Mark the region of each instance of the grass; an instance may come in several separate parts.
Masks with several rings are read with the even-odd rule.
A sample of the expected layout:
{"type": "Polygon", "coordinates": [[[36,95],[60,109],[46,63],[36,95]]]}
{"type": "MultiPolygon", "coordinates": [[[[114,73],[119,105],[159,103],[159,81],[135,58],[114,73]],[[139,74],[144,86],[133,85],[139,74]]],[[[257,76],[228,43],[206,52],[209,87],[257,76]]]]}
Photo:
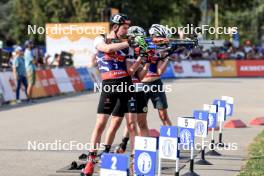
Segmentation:
{"type": "Polygon", "coordinates": [[[264,129],[255,139],[255,141],[250,145],[249,152],[249,159],[248,159],[246,164],[243,168],[239,175],[240,176],[264,176],[264,129]]]}

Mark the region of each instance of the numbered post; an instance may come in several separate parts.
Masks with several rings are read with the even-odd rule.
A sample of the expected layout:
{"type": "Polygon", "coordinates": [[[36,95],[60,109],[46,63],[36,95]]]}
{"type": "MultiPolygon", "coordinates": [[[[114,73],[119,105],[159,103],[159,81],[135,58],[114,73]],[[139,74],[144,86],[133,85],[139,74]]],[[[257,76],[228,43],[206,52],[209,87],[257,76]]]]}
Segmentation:
{"type": "Polygon", "coordinates": [[[128,176],[129,157],[127,155],[121,154],[112,154],[104,153],[101,158],[101,163],[100,176],[111,176],[115,175],[122,176],[128,176]]]}
{"type": "Polygon", "coordinates": [[[234,109],[233,111],[234,105],[234,98],[232,97],[226,96],[222,96],[222,100],[226,101],[226,116],[229,117],[233,116],[233,113],[234,109]]]}
{"type": "Polygon", "coordinates": [[[180,147],[184,149],[186,148],[191,150],[190,163],[190,168],[189,172],[185,173],[184,175],[192,176],[199,175],[194,172],[194,139],[195,123],[195,119],[192,117],[179,117],[178,120],[178,125],[180,129],[179,132],[179,136],[180,140],[179,147],[180,147]]]}
{"type": "Polygon", "coordinates": [[[217,118],[219,122],[219,139],[218,146],[220,147],[224,147],[225,145],[222,140],[223,140],[222,127],[223,122],[226,120],[226,101],[224,100],[216,99],[213,104],[218,106],[217,109],[217,118]]]}
{"type": "Polygon", "coordinates": [[[159,145],[159,159],[158,172],[158,176],[162,175],[161,174],[161,163],[162,159],[164,159],[175,160],[176,162],[175,172],[175,176],[179,176],[179,166],[178,147],[178,127],[174,126],[161,126],[160,130],[159,145]]]}
{"type": "Polygon", "coordinates": [[[156,148],[157,144],[157,140],[156,138],[146,137],[136,136],[135,139],[135,159],[134,166],[135,174],[138,175],[143,176],[141,175],[155,176],[156,164],[156,160],[157,150],[156,148]]]}
{"type": "Polygon", "coordinates": [[[194,111],[193,115],[195,119],[195,136],[197,137],[201,137],[202,139],[201,157],[201,159],[200,160],[196,162],[196,164],[203,165],[213,165],[205,159],[205,151],[204,142],[204,138],[206,138],[208,134],[208,112],[206,111],[194,111]]]}
{"type": "Polygon", "coordinates": [[[210,151],[206,153],[207,155],[216,156],[220,156],[221,154],[216,151],[215,152],[215,148],[214,131],[215,127],[216,129],[217,123],[217,105],[214,105],[204,104],[204,110],[208,112],[208,128],[209,128],[213,129],[211,131],[211,138],[210,147],[210,151]]]}

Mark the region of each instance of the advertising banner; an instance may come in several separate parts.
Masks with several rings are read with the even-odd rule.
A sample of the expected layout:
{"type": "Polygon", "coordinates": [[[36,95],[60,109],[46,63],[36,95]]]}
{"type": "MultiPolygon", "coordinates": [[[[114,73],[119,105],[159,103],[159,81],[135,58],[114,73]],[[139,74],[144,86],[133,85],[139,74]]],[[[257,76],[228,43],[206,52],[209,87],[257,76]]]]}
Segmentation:
{"type": "Polygon", "coordinates": [[[69,68],[65,68],[66,73],[67,73],[70,80],[76,92],[79,92],[84,90],[85,88],[83,83],[78,72],[74,69],[76,68],[70,67],[69,68]]]}
{"type": "Polygon", "coordinates": [[[182,61],[180,62],[174,62],[173,64],[174,74],[175,72],[175,77],[211,77],[212,75],[211,70],[211,66],[209,61],[182,61]]]}
{"type": "Polygon", "coordinates": [[[52,72],[54,76],[60,91],[62,93],[74,92],[74,89],[68,76],[65,70],[63,69],[65,68],[55,68],[57,69],[52,69],[52,72]]]}
{"type": "Polygon", "coordinates": [[[51,96],[58,95],[60,93],[59,89],[52,72],[50,69],[45,69],[47,70],[40,70],[37,72],[40,79],[41,79],[41,83],[45,90],[48,95],[51,96]]]}
{"type": "Polygon", "coordinates": [[[93,41],[96,36],[107,33],[109,30],[109,23],[105,22],[98,22],[96,23],[50,23],[46,24],[46,41],[47,53],[52,56],[56,53],[60,54],[63,50],[64,51],[68,52],[74,55],[73,56],[74,66],[88,66],[92,63],[93,45],[93,41]]]}
{"type": "Polygon", "coordinates": [[[0,107],[4,101],[3,93],[3,89],[2,91],[3,87],[1,80],[0,81],[0,107]]]}
{"type": "Polygon", "coordinates": [[[170,79],[168,78],[172,79],[170,78],[175,78],[175,73],[174,72],[172,63],[169,63],[165,71],[161,76],[162,79],[170,79]]]}
{"type": "Polygon", "coordinates": [[[87,68],[90,76],[94,83],[101,83],[102,80],[101,79],[100,74],[98,70],[99,69],[92,67],[94,68],[87,68]]]}
{"type": "Polygon", "coordinates": [[[251,77],[264,76],[264,60],[244,60],[242,61],[237,61],[237,71],[238,77],[251,77]]]}
{"type": "MultiPolygon", "coordinates": [[[[0,80],[2,88],[3,96],[5,101],[11,101],[16,99],[16,81],[13,76],[13,73],[11,72],[1,72],[0,75],[0,80]]],[[[20,99],[26,99],[25,88],[22,84],[20,91],[20,99]]]]}
{"type": "Polygon", "coordinates": [[[88,72],[88,70],[84,67],[79,67],[81,68],[77,68],[76,70],[79,74],[82,81],[85,87],[85,90],[92,90],[94,88],[93,81],[88,72]]]}
{"type": "Polygon", "coordinates": [[[41,80],[39,76],[38,71],[36,73],[36,80],[35,85],[34,85],[32,94],[33,98],[35,98],[44,97],[48,95],[45,90],[41,83],[41,80]]]}
{"type": "Polygon", "coordinates": [[[212,77],[236,77],[237,75],[236,61],[232,60],[228,60],[226,61],[211,61],[212,77]]]}

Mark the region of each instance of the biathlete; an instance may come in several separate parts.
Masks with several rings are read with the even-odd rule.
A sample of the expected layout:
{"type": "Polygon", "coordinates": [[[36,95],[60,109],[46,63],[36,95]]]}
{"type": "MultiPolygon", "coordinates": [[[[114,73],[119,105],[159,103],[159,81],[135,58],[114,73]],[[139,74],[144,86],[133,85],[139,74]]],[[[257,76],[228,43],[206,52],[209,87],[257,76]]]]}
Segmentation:
{"type": "MultiPolygon", "coordinates": [[[[97,152],[101,141],[101,137],[110,116],[112,116],[112,121],[115,127],[119,125],[117,124],[124,115],[128,113],[127,123],[131,141],[136,134],[136,119],[134,114],[136,104],[134,95],[130,88],[133,85],[131,76],[139,67],[141,62],[140,58],[136,60],[128,70],[128,63],[127,59],[129,55],[129,47],[133,40],[129,40],[119,43],[113,43],[114,40],[121,40],[127,33],[130,23],[130,21],[126,15],[122,14],[117,14],[111,17],[110,26],[111,30],[109,34],[97,36],[94,41],[94,46],[97,52],[96,56],[99,70],[102,80],[102,90],[97,111],[97,120],[92,134],[91,141],[93,148],[88,153],[87,162],[84,169],[82,170],[81,175],[85,176],[89,176],[93,174],[96,162],[97,152]],[[106,91],[103,87],[109,87],[113,88],[110,92],[106,91]],[[117,90],[119,85],[123,86],[124,91],[117,90]]],[[[111,134],[114,136],[106,137],[110,140],[107,143],[111,144],[115,134],[111,134]]],[[[105,151],[108,151],[110,146],[106,145],[105,151]]]]}
{"type": "MultiPolygon", "coordinates": [[[[146,101],[147,105],[150,98],[155,109],[158,109],[159,116],[161,120],[163,125],[166,125],[171,126],[172,124],[170,119],[169,118],[167,110],[168,106],[167,99],[162,81],[161,80],[161,74],[164,73],[169,62],[169,58],[162,59],[164,58],[162,56],[166,53],[157,53],[153,56],[148,56],[154,58],[149,58],[150,62],[151,60],[150,65],[146,75],[145,76],[141,81],[141,82],[145,84],[143,85],[149,87],[148,92],[147,90],[144,94],[145,103],[146,101]]],[[[153,24],[149,30],[150,37],[157,38],[169,38],[171,37],[171,33],[165,26],[157,24],[153,24]]],[[[119,145],[116,150],[117,153],[124,153],[127,147],[127,145],[129,138],[129,131],[125,128],[122,141],[119,145]]],[[[143,113],[141,119],[145,119],[137,124],[148,127],[147,121],[146,119],[147,113],[144,114],[143,113]]],[[[142,135],[147,136],[149,136],[148,132],[147,132],[142,135]]]]}
{"type": "MultiPolygon", "coordinates": [[[[128,67],[131,67],[132,64],[136,62],[137,58],[142,57],[142,60],[141,65],[135,73],[131,75],[132,79],[135,89],[136,112],[136,117],[137,125],[139,128],[139,135],[144,136],[149,136],[149,131],[146,118],[148,110],[147,102],[145,97],[145,93],[143,90],[143,84],[141,81],[145,76],[147,73],[151,63],[146,54],[142,55],[140,53],[136,53],[135,50],[139,49],[139,47],[136,48],[130,47],[131,53],[130,51],[131,54],[128,60],[129,61],[128,67]]],[[[139,36],[141,37],[145,37],[146,33],[144,29],[138,26],[133,26],[128,29],[128,36],[134,38],[139,36]]],[[[116,150],[117,153],[124,153],[126,149],[127,143],[129,139],[129,124],[125,127],[124,136],[122,142],[116,150]]],[[[117,129],[120,127],[118,126],[114,126],[114,124],[118,124],[120,125],[122,121],[122,118],[119,118],[120,121],[117,123],[112,119],[110,126],[107,132],[107,136],[114,136],[111,134],[115,134],[117,129]]],[[[130,142],[131,155],[133,155],[134,141],[130,142]]],[[[111,141],[106,140],[106,143],[113,142],[113,138],[111,141]]],[[[127,114],[126,117],[127,119],[127,114]]]]}

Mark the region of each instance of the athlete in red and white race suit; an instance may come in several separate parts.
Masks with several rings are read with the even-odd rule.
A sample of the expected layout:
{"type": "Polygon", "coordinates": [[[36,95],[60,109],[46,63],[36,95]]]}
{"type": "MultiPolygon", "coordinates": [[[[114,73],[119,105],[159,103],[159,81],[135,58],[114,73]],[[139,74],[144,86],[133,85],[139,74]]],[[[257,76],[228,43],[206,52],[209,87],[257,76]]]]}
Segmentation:
{"type": "Polygon", "coordinates": [[[127,34],[130,22],[126,15],[120,14],[116,14],[111,19],[111,30],[109,34],[103,35],[96,37],[94,42],[94,46],[97,51],[97,61],[102,80],[102,90],[97,110],[97,120],[92,135],[91,139],[91,143],[94,148],[90,150],[88,156],[86,165],[84,169],[82,170],[81,175],[86,176],[92,175],[94,171],[94,167],[96,162],[97,152],[100,145],[101,139],[102,134],[105,129],[107,122],[110,116],[117,121],[121,118],[127,113],[129,114],[127,119],[129,124],[130,124],[129,131],[131,135],[131,141],[136,134],[136,122],[133,114],[135,111],[135,98],[133,93],[134,92],[130,90],[130,86],[133,85],[131,75],[137,70],[142,60],[138,59],[129,70],[127,64],[128,63],[127,58],[129,54],[129,50],[130,40],[119,43],[111,43],[112,39],[122,39],[123,36],[127,34]],[[123,91],[119,91],[118,87],[123,86],[123,91]],[[111,88],[110,92],[105,89],[109,87],[111,88]],[[111,39],[109,43],[109,39],[111,39]]]}

